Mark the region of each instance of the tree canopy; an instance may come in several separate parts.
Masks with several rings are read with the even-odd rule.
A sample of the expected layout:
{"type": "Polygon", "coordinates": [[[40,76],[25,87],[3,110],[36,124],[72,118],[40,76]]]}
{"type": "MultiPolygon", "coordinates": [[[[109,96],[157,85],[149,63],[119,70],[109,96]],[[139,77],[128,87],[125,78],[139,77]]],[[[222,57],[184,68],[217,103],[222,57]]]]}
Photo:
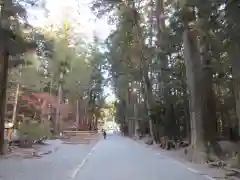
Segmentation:
{"type": "Polygon", "coordinates": [[[193,160],[200,161],[210,158],[209,154],[217,155],[215,143],[224,138],[234,141],[239,138],[239,103],[238,92],[239,66],[238,59],[239,53],[238,36],[239,24],[237,20],[239,2],[235,1],[176,1],[153,0],[149,1],[111,1],[94,1],[92,8],[98,17],[104,14],[115,14],[111,19],[117,25],[115,29],[108,37],[105,42],[107,52],[105,53],[114,91],[117,97],[116,106],[116,118],[126,133],[131,136],[135,136],[138,129],[142,133],[148,132],[154,142],[160,143],[162,147],[170,148],[170,143],[186,140],[193,147],[194,153],[190,148],[189,152],[193,160]],[[161,139],[169,139],[169,143],[161,139]]]}

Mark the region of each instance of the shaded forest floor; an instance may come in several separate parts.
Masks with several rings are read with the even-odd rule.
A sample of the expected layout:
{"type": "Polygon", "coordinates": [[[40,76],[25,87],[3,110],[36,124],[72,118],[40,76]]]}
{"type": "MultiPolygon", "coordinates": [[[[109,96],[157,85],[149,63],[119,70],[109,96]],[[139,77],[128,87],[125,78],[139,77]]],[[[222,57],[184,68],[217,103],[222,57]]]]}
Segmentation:
{"type": "MultiPolygon", "coordinates": [[[[205,163],[203,164],[199,164],[192,162],[189,158],[185,153],[185,148],[183,148],[176,150],[165,150],[161,148],[159,144],[149,145],[146,144],[147,138],[144,138],[140,140],[136,140],[139,144],[143,145],[156,151],[159,153],[159,156],[166,156],[182,166],[183,166],[193,172],[197,172],[208,175],[209,176],[214,178],[212,180],[218,179],[223,180],[240,180],[240,170],[239,170],[235,168],[230,168],[228,163],[232,164],[231,163],[236,160],[233,158],[229,158],[223,162],[227,164],[225,167],[221,166],[217,166],[210,164],[205,163]]],[[[229,143],[225,142],[223,144],[229,148],[229,143]]]]}
{"type": "Polygon", "coordinates": [[[22,148],[17,146],[13,146],[9,147],[9,152],[8,152],[2,156],[1,155],[1,159],[18,158],[23,159],[38,158],[43,156],[44,155],[50,154],[58,150],[61,143],[61,141],[59,140],[48,140],[43,144],[34,144],[32,147],[28,148],[22,148]]]}

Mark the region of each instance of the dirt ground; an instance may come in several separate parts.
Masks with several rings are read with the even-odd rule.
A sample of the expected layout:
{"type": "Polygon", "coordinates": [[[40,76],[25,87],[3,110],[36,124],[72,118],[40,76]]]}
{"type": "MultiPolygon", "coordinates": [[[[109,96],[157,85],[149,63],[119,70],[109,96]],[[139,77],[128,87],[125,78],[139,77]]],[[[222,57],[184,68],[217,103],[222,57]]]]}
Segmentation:
{"type": "Polygon", "coordinates": [[[8,149],[10,150],[2,156],[1,155],[0,159],[17,158],[23,159],[34,158],[39,158],[43,156],[54,152],[58,150],[59,146],[62,142],[61,140],[48,140],[43,144],[35,144],[30,148],[21,148],[17,146],[10,146],[8,149]]]}

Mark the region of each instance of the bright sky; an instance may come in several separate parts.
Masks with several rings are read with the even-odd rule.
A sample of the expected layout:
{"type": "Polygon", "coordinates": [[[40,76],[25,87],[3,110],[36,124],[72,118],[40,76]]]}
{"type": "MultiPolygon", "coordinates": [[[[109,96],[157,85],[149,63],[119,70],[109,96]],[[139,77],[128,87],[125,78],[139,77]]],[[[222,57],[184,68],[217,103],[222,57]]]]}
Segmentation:
{"type": "Polygon", "coordinates": [[[48,18],[44,17],[44,14],[45,15],[43,11],[38,9],[31,9],[27,12],[29,12],[29,21],[34,24],[38,26],[43,26],[47,24],[59,24],[64,21],[63,20],[67,18],[70,22],[72,21],[77,27],[78,25],[78,29],[75,30],[84,34],[88,37],[92,37],[92,36],[95,30],[97,34],[101,38],[105,39],[108,35],[112,27],[111,26],[107,24],[107,17],[105,17],[101,19],[100,20],[95,17],[91,11],[90,6],[92,0],[46,0],[46,6],[49,11],[48,18]]]}
{"type": "MultiPolygon", "coordinates": [[[[67,18],[74,26],[74,31],[82,35],[87,38],[91,39],[95,32],[101,39],[105,39],[108,35],[113,27],[107,24],[107,17],[104,17],[100,20],[95,17],[92,12],[90,8],[91,0],[46,0],[46,6],[49,12],[47,18],[44,11],[40,9],[28,9],[29,21],[30,23],[36,26],[46,26],[49,24],[60,24],[67,18]]],[[[104,87],[104,93],[109,95],[105,101],[112,101],[116,99],[114,95],[109,87],[104,87]]]]}

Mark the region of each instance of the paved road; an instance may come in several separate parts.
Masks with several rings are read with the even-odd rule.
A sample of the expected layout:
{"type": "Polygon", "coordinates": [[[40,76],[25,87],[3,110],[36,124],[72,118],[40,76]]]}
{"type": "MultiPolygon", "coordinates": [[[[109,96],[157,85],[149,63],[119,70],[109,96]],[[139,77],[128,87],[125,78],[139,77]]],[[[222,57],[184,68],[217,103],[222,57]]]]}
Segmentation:
{"type": "Polygon", "coordinates": [[[177,164],[168,158],[165,158],[154,153],[154,151],[150,149],[136,143],[131,140],[126,138],[110,136],[107,140],[101,141],[96,147],[95,151],[89,156],[88,160],[82,168],[75,177],[76,180],[142,180],[203,180],[207,180],[205,177],[190,171],[184,167],[177,164]]]}
{"type": "MultiPolygon", "coordinates": [[[[59,144],[59,142],[56,142],[56,146],[60,145],[60,148],[55,152],[51,154],[47,155],[42,158],[26,159],[13,158],[0,160],[0,180],[70,180],[69,176],[71,175],[72,171],[79,163],[89,152],[94,145],[82,145],[84,144],[79,145],[59,144]]],[[[48,151],[49,147],[47,146],[43,148],[48,151]]]]}
{"type": "Polygon", "coordinates": [[[160,156],[155,153],[150,148],[146,148],[129,139],[116,136],[109,136],[107,140],[101,140],[95,147],[93,152],[91,150],[93,146],[89,145],[70,145],[62,144],[58,151],[43,158],[39,159],[19,160],[9,159],[0,161],[0,175],[3,180],[162,180],[208,180],[203,176],[192,172],[180,165],[175,163],[167,157],[160,156]]]}

